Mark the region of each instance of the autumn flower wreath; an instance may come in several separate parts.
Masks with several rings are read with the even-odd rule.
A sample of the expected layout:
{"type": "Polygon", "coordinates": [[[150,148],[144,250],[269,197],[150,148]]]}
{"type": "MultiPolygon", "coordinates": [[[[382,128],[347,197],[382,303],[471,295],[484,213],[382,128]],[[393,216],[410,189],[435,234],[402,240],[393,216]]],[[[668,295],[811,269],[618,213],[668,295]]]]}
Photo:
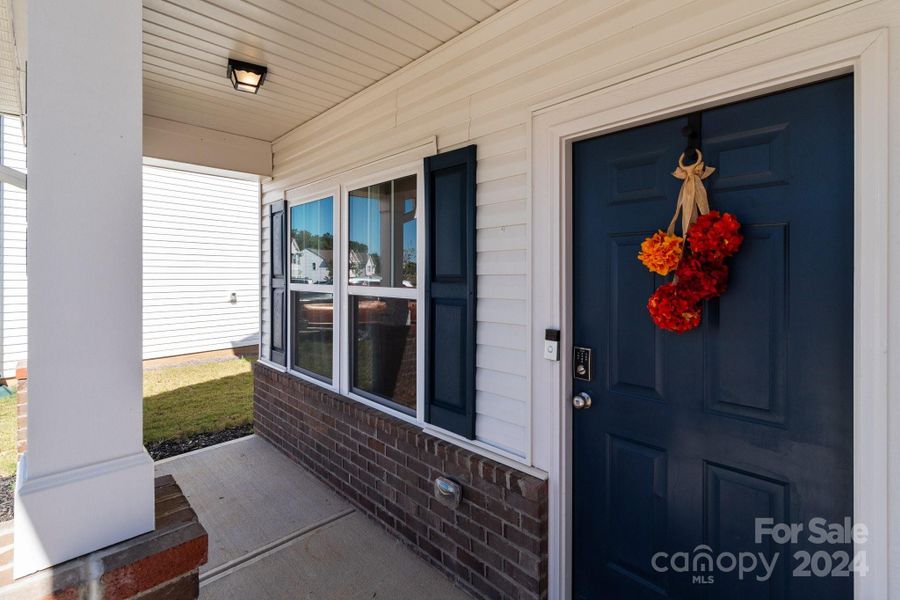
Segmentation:
{"type": "Polygon", "coordinates": [[[690,166],[684,166],[684,153],[679,157],[678,167],[672,175],[684,181],[679,196],[675,213],[666,233],[661,230],[644,240],[638,258],[650,271],[665,276],[674,272],[673,280],[657,288],[648,301],[648,309],[653,322],[662,329],[680,333],[696,328],[701,322],[702,302],[721,295],[726,291],[729,271],[725,261],[739,250],[743,240],[738,220],[731,214],[710,210],[703,181],[716,170],[703,164],[701,153],[697,150],[698,160],[690,166]],[[675,235],[675,225],[681,213],[682,236],[675,235]]]}

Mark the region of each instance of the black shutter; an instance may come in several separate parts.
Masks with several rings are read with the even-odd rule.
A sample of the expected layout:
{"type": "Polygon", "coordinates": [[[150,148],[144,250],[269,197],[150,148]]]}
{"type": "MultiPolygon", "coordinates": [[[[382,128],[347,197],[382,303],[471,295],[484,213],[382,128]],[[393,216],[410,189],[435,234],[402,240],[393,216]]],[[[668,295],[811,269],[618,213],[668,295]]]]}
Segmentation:
{"type": "Polygon", "coordinates": [[[426,419],[429,423],[471,439],[475,438],[475,336],[476,318],[475,228],[476,205],[476,145],[426,158],[424,163],[426,224],[425,339],[425,397],[426,419]]]}
{"type": "Polygon", "coordinates": [[[287,272],[286,268],[287,234],[286,202],[277,202],[270,205],[270,321],[270,361],[286,367],[287,309],[287,272]]]}

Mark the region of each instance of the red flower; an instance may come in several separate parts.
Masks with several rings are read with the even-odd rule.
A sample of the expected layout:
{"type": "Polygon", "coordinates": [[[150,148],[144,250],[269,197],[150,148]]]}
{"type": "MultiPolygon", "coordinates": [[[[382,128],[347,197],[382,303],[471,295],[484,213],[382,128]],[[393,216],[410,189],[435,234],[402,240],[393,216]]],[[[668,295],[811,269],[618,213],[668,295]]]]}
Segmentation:
{"type": "MultiPolygon", "coordinates": [[[[658,288],[649,299],[647,306],[653,322],[662,329],[680,333],[696,328],[700,324],[703,301],[722,295],[727,289],[729,269],[725,261],[739,250],[743,241],[738,220],[731,214],[712,211],[699,217],[685,235],[689,248],[684,249],[675,269],[675,280],[658,288]]],[[[661,239],[648,238],[639,257],[652,271],[665,275],[669,270],[653,268],[665,258],[665,266],[675,262],[676,255],[672,252],[661,252],[669,247],[661,243],[666,240],[661,232],[655,236],[661,239]]]]}
{"type": "Polygon", "coordinates": [[[651,295],[647,306],[652,319],[657,326],[665,330],[681,333],[693,329],[699,325],[701,318],[701,311],[700,298],[692,291],[677,284],[670,283],[661,286],[651,295]]]}
{"type": "Polygon", "coordinates": [[[694,254],[683,258],[676,271],[676,284],[701,300],[707,300],[721,295],[727,290],[728,274],[728,268],[725,264],[719,263],[704,262],[694,254]]]}
{"type": "Polygon", "coordinates": [[[740,223],[733,215],[711,210],[708,214],[700,216],[689,230],[686,236],[692,252],[704,262],[709,263],[720,263],[737,252],[742,244],[743,237],[740,233],[740,223]]]}

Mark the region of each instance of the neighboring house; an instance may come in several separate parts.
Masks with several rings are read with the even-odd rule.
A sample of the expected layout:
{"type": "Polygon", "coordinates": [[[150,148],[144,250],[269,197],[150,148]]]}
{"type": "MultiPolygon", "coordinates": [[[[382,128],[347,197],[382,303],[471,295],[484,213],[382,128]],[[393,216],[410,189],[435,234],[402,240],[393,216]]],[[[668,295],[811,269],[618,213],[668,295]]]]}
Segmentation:
{"type": "Polygon", "coordinates": [[[333,251],[327,250],[316,251],[309,248],[299,249],[296,239],[291,238],[291,278],[299,283],[324,283],[332,280],[331,265],[333,258],[333,251]]]}
{"type": "Polygon", "coordinates": [[[368,284],[376,284],[381,281],[381,277],[375,277],[377,269],[375,260],[371,254],[355,250],[351,250],[349,254],[349,280],[351,284],[367,285],[368,284]]]}
{"type": "MultiPolygon", "coordinates": [[[[257,345],[259,338],[259,305],[256,273],[259,265],[257,216],[259,192],[257,178],[241,178],[146,165],[143,171],[143,357],[147,359],[257,345]]],[[[14,377],[17,362],[27,357],[27,286],[25,256],[26,230],[26,192],[10,184],[0,183],[2,210],[0,217],[0,246],[2,250],[2,343],[2,377],[14,377]]],[[[0,116],[0,156],[4,165],[25,172],[25,153],[20,119],[0,116]]]]}
{"type": "Polygon", "coordinates": [[[146,165],[143,171],[143,355],[145,359],[257,345],[259,337],[259,305],[257,276],[259,261],[259,233],[255,223],[258,218],[259,186],[256,178],[238,178],[146,165]]]}
{"type": "MultiPolygon", "coordinates": [[[[27,281],[25,264],[26,242],[26,207],[25,190],[12,184],[0,182],[0,268],[2,272],[0,279],[0,348],[0,378],[14,378],[17,363],[27,357],[27,281]]],[[[24,173],[26,169],[22,127],[19,119],[7,116],[0,116],[0,164],[24,173]]]]}

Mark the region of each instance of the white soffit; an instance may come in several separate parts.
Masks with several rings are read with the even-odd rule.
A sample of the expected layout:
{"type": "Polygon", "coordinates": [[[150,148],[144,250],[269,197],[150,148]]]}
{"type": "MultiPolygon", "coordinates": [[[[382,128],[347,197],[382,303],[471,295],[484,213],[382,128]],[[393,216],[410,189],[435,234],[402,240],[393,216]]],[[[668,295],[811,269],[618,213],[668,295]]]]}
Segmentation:
{"type": "Polygon", "coordinates": [[[144,62],[144,112],[148,115],[254,138],[271,141],[394,72],[504,8],[515,0],[143,0],[144,62]],[[268,77],[257,95],[234,91],[225,73],[228,57],[268,66],[268,77]]]}
{"type": "Polygon", "coordinates": [[[20,114],[19,78],[13,29],[12,8],[10,0],[0,0],[0,113],[16,115],[20,114]]]}

